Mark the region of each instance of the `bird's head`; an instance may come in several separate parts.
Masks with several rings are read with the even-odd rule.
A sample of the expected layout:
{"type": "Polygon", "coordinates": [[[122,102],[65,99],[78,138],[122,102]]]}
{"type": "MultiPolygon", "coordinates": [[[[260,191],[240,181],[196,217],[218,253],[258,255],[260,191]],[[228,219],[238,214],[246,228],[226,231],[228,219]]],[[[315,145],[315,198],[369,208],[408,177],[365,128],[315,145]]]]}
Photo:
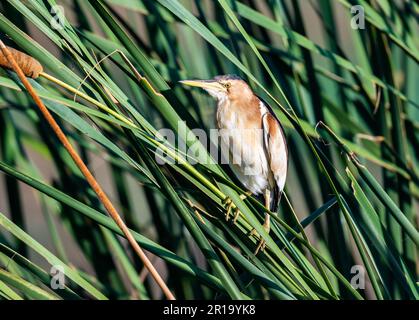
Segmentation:
{"type": "Polygon", "coordinates": [[[254,95],[252,91],[246,82],[239,77],[235,75],[221,75],[209,80],[185,80],[179,81],[183,84],[191,86],[198,87],[202,88],[219,101],[226,99],[232,100],[250,98],[254,95]]]}

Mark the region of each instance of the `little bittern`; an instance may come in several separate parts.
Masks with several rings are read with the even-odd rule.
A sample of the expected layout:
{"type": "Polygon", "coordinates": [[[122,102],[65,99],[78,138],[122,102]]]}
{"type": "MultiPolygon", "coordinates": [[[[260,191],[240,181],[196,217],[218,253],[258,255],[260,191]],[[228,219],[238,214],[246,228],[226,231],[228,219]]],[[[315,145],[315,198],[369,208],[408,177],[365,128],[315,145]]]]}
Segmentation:
{"type": "MultiPolygon", "coordinates": [[[[266,208],[274,212],[277,210],[286,179],[288,162],[288,154],[285,136],[279,121],[269,106],[256,96],[247,83],[239,77],[234,75],[222,75],[209,80],[185,80],[180,82],[184,84],[202,88],[217,100],[216,122],[221,140],[221,147],[229,149],[229,156],[233,158],[232,168],[237,177],[248,190],[255,195],[263,194],[266,208]]],[[[270,231],[270,215],[265,213],[265,221],[263,225],[266,231],[270,231]]],[[[256,253],[266,245],[262,238],[257,248],[256,253]]]]}

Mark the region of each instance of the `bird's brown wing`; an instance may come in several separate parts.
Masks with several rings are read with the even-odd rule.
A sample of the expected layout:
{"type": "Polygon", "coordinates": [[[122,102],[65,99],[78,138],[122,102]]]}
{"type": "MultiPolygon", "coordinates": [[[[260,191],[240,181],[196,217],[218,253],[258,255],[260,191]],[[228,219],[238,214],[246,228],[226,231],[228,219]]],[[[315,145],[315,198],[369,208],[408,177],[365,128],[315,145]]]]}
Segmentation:
{"type": "Polygon", "coordinates": [[[285,149],[287,153],[287,166],[288,164],[288,147],[287,143],[286,138],[283,127],[281,123],[270,105],[266,103],[266,101],[259,96],[257,94],[257,97],[264,105],[268,110],[271,115],[275,118],[279,125],[281,132],[282,136],[284,137],[285,149]]]}
{"type": "MultiPolygon", "coordinates": [[[[275,181],[275,185],[273,191],[271,205],[271,210],[276,211],[278,207],[280,199],[284,186],[287,172],[288,162],[288,151],[285,136],[279,121],[272,113],[269,111],[262,116],[262,127],[264,131],[264,145],[268,159],[269,167],[273,175],[275,181]]],[[[270,108],[266,107],[270,110],[270,108]]]]}

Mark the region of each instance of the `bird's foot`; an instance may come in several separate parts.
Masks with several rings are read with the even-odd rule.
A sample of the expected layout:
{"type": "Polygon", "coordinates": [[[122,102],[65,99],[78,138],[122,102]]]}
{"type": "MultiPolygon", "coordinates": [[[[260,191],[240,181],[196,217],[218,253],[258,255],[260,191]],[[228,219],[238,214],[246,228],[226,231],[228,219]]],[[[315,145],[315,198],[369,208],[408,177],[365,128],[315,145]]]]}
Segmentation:
{"type": "Polygon", "coordinates": [[[241,200],[244,200],[248,197],[252,195],[252,192],[250,191],[246,191],[245,193],[240,195],[241,200]]]}
{"type": "MultiPolygon", "coordinates": [[[[259,242],[257,247],[256,248],[255,252],[254,250],[254,255],[257,255],[259,251],[264,251],[266,247],[266,242],[262,237],[262,236],[258,234],[255,228],[254,228],[250,231],[249,236],[255,236],[259,238],[259,242]]],[[[269,222],[268,222],[265,220],[263,227],[268,234],[270,230],[270,227],[269,222]]]]}
{"type": "Polygon", "coordinates": [[[232,211],[234,211],[233,224],[235,224],[236,223],[238,218],[239,218],[241,212],[240,211],[237,207],[232,211]]]}
{"type": "Polygon", "coordinates": [[[227,222],[230,218],[230,213],[233,212],[233,218],[232,220],[234,225],[236,222],[240,215],[240,210],[236,207],[233,208],[233,203],[231,199],[227,197],[227,198],[223,200],[223,204],[226,210],[225,218],[227,222]]]}
{"type": "Polygon", "coordinates": [[[266,246],[266,241],[262,238],[261,238],[257,247],[254,253],[255,257],[259,252],[259,251],[263,252],[265,250],[266,246]]]}
{"type": "MultiPolygon", "coordinates": [[[[233,212],[233,224],[235,224],[240,215],[240,210],[236,207],[233,208],[233,202],[231,198],[230,197],[226,197],[222,202],[222,203],[226,210],[226,215],[225,217],[226,221],[229,221],[230,217],[230,213],[233,212]]],[[[240,195],[241,200],[243,200],[250,196],[252,193],[249,191],[248,191],[243,194],[240,195]]]]}
{"type": "Polygon", "coordinates": [[[233,203],[232,199],[230,197],[226,197],[226,198],[222,200],[222,203],[226,211],[225,217],[226,221],[229,221],[230,217],[230,213],[232,209],[233,203]]]}

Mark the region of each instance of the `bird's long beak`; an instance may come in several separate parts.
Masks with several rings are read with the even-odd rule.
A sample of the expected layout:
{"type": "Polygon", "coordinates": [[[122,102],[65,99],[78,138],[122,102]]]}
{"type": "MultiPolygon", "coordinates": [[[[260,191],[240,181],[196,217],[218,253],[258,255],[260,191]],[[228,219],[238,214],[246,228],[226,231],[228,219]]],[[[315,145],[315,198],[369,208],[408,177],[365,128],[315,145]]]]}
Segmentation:
{"type": "Polygon", "coordinates": [[[178,82],[186,85],[195,87],[199,87],[203,89],[209,90],[220,91],[225,91],[225,88],[220,83],[215,80],[183,80],[178,82]]]}

